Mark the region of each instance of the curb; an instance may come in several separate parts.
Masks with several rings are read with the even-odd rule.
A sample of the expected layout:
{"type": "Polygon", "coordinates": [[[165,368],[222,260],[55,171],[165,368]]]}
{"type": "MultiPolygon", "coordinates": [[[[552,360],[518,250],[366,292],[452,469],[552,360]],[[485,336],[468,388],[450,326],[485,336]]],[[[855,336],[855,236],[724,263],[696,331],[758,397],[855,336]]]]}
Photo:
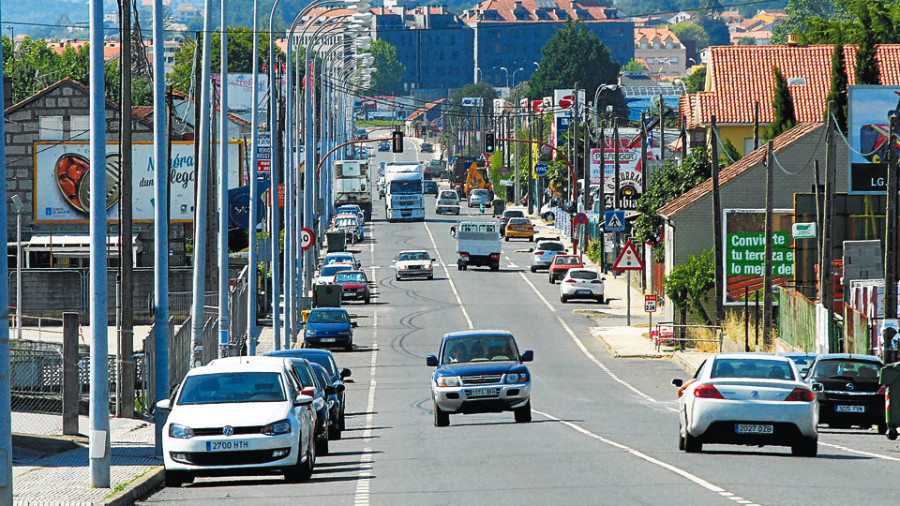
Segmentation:
{"type": "Polygon", "coordinates": [[[99,504],[106,506],[127,506],[133,504],[137,501],[145,498],[162,484],[164,480],[164,466],[157,466],[152,468],[144,475],[132,482],[123,490],[106,499],[99,504]]]}
{"type": "Polygon", "coordinates": [[[634,359],[660,359],[664,360],[668,358],[666,354],[646,353],[623,354],[616,351],[603,337],[601,333],[597,332],[592,332],[592,334],[613,358],[634,359]]]}
{"type": "Polygon", "coordinates": [[[672,361],[681,368],[687,373],[692,375],[696,372],[696,368],[689,361],[684,358],[683,352],[676,352],[672,354],[672,361]]]}

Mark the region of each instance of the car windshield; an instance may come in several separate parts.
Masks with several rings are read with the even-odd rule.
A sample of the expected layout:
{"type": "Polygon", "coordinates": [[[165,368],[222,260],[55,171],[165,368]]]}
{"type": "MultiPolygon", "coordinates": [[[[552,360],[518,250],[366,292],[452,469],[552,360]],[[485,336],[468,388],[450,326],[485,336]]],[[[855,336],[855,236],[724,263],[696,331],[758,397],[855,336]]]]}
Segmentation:
{"type": "Polygon", "coordinates": [[[511,225],[524,225],[529,224],[529,220],[526,218],[511,218],[508,223],[511,225]]]}
{"type": "Polygon", "coordinates": [[[344,311],[314,311],[309,314],[307,322],[310,323],[347,323],[349,320],[347,313],[344,311]]]}
{"type": "Polygon", "coordinates": [[[417,181],[391,181],[390,192],[393,194],[422,194],[422,181],[415,180],[417,181]]]}
{"type": "Polygon", "coordinates": [[[350,282],[367,282],[364,274],[360,272],[342,272],[335,275],[335,283],[350,282]]]}
{"type": "Polygon", "coordinates": [[[446,191],[446,190],[441,192],[440,197],[442,199],[451,199],[456,200],[457,196],[457,194],[453,191],[446,191]]]}
{"type": "Polygon", "coordinates": [[[556,242],[544,242],[538,244],[537,249],[545,251],[564,251],[565,249],[562,243],[556,242]]]}
{"type": "Polygon", "coordinates": [[[471,192],[472,196],[479,197],[485,197],[489,196],[489,192],[487,190],[483,189],[476,189],[471,192]]]}
{"type": "Polygon", "coordinates": [[[324,261],[324,265],[328,265],[338,263],[354,263],[352,255],[327,255],[324,261]]]}
{"type": "Polygon", "coordinates": [[[844,359],[840,360],[821,360],[816,365],[814,373],[814,378],[837,378],[855,380],[864,380],[877,381],[880,366],[876,363],[849,359],[844,359]]]}
{"type": "Polygon", "coordinates": [[[337,226],[342,227],[354,227],[358,226],[358,220],[355,218],[342,218],[337,221],[337,226]]]}
{"type": "Polygon", "coordinates": [[[590,280],[596,279],[600,276],[596,271],[586,270],[570,270],[568,275],[572,278],[590,280]]]}
{"type": "Polygon", "coordinates": [[[557,265],[576,265],[581,264],[577,256],[567,255],[556,255],[555,260],[557,265]]]}
{"type": "Polygon", "coordinates": [[[346,265],[330,265],[322,268],[321,271],[321,276],[335,276],[339,272],[345,271],[351,269],[351,267],[346,265]]]}
{"type": "Polygon", "coordinates": [[[401,253],[398,258],[398,261],[417,261],[430,260],[430,255],[426,252],[409,252],[405,253],[401,253]]]}
{"type": "Polygon", "coordinates": [[[506,336],[479,336],[477,337],[462,337],[448,340],[444,348],[442,363],[445,364],[461,362],[500,361],[513,361],[518,360],[517,348],[513,339],[506,336]]]}
{"type": "Polygon", "coordinates": [[[525,216],[523,211],[520,211],[516,210],[514,211],[505,211],[505,217],[509,219],[510,218],[524,218],[525,216]]]}
{"type": "Polygon", "coordinates": [[[326,372],[323,368],[317,367],[313,367],[314,374],[315,374],[319,381],[323,386],[331,386],[331,380],[326,372]]]}
{"type": "Polygon", "coordinates": [[[222,373],[195,375],[187,377],[176,404],[185,405],[256,402],[284,402],[286,398],[280,374],[276,372],[236,372],[232,373],[222,373]]]}
{"type": "Polygon", "coordinates": [[[768,360],[752,358],[721,358],[716,360],[713,365],[712,378],[723,378],[727,377],[740,378],[767,379],[795,380],[793,371],[789,364],[779,360],[768,360]]]}

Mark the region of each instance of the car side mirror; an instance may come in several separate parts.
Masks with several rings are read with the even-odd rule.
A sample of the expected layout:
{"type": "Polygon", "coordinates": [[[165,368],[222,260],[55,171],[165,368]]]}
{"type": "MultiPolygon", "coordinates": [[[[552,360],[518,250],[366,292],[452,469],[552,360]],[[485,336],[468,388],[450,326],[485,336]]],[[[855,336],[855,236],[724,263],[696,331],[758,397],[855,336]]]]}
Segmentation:
{"type": "Polygon", "coordinates": [[[325,394],[329,396],[331,395],[335,395],[336,394],[336,390],[334,386],[326,386],[324,390],[325,390],[325,394]]]}
{"type": "Polygon", "coordinates": [[[672,379],[671,384],[671,385],[675,387],[679,387],[683,386],[684,381],[680,378],[679,378],[672,379]]]}
{"type": "Polygon", "coordinates": [[[534,250],[534,248],[530,248],[526,251],[531,252],[535,251],[534,250]]]}
{"type": "Polygon", "coordinates": [[[294,402],[293,401],[294,406],[299,406],[308,405],[313,402],[313,398],[309,396],[305,395],[301,393],[295,397],[294,402]]]}
{"type": "Polygon", "coordinates": [[[348,368],[344,368],[340,371],[340,375],[341,379],[344,379],[351,376],[351,370],[348,368]]]}
{"type": "Polygon", "coordinates": [[[171,410],[171,400],[167,398],[168,399],[164,399],[160,400],[156,403],[156,407],[161,410],[171,410]]]}
{"type": "Polygon", "coordinates": [[[433,367],[437,367],[438,365],[438,361],[436,356],[434,355],[428,355],[426,358],[426,365],[433,367]]]}
{"type": "Polygon", "coordinates": [[[351,323],[351,328],[356,328],[358,327],[358,323],[354,321],[352,322],[351,323]]]}
{"type": "Polygon", "coordinates": [[[344,392],[346,387],[342,384],[336,384],[338,385],[334,385],[335,392],[338,393],[342,393],[344,392]]]}
{"type": "Polygon", "coordinates": [[[811,387],[812,391],[817,392],[823,392],[824,390],[824,385],[820,383],[812,383],[811,387]]]}
{"type": "Polygon", "coordinates": [[[533,361],[534,357],[534,354],[532,350],[527,350],[522,353],[521,357],[521,361],[524,362],[529,362],[533,361]]]}

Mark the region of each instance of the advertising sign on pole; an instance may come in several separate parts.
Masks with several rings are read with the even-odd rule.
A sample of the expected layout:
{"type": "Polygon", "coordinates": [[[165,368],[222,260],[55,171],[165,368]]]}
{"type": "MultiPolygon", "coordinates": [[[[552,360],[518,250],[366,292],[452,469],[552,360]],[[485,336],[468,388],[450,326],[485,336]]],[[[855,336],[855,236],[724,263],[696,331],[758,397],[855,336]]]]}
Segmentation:
{"type": "Polygon", "coordinates": [[[900,112],[900,86],[862,85],[849,86],[848,97],[848,135],[850,146],[848,188],[848,194],[885,194],[887,172],[885,163],[888,143],[889,115],[900,112]]]}
{"type": "MultiPolygon", "coordinates": [[[[89,175],[94,166],[90,163],[89,144],[82,142],[35,142],[34,147],[34,222],[39,223],[75,223],[88,221],[89,175]]],[[[193,221],[195,195],[193,142],[173,142],[171,154],[170,187],[170,221],[193,221]]],[[[154,220],[154,171],[153,144],[148,142],[135,142],[132,150],[133,166],[132,201],[134,221],[149,222],[154,220]]],[[[119,143],[107,143],[106,148],[106,160],[99,170],[105,170],[107,175],[107,221],[118,221],[118,199],[120,190],[118,186],[119,160],[119,143]]],[[[228,180],[232,182],[232,188],[239,186],[241,159],[239,155],[241,141],[229,142],[229,173],[228,180]]]]}
{"type": "Polygon", "coordinates": [[[653,294],[645,294],[645,312],[652,313],[657,312],[657,295],[653,294]]]}
{"type": "MultiPolygon", "coordinates": [[[[724,301],[726,305],[743,305],[745,286],[749,288],[749,297],[753,300],[754,292],[763,288],[763,282],[765,259],[765,211],[761,209],[725,209],[723,223],[725,243],[724,247],[725,279],[724,301]]],[[[794,274],[794,254],[790,239],[793,216],[793,210],[781,209],[773,212],[773,244],[772,259],[773,287],[792,281],[794,274]]]]}
{"type": "MultiPolygon", "coordinates": [[[[619,147],[619,208],[626,210],[635,210],[639,199],[643,180],[643,168],[641,162],[641,148],[633,148],[619,147]]],[[[605,166],[603,172],[605,207],[610,208],[614,207],[615,180],[615,147],[606,147],[603,159],[605,166]]],[[[601,185],[601,148],[591,149],[590,168],[591,186],[601,185]]],[[[659,148],[648,148],[648,159],[659,159],[659,148]]]]}
{"type": "Polygon", "coordinates": [[[271,168],[271,134],[268,132],[260,132],[257,137],[258,141],[257,152],[257,162],[258,180],[268,180],[271,168]]]}
{"type": "MultiPolygon", "coordinates": [[[[232,73],[227,75],[228,93],[228,107],[229,111],[252,111],[253,73],[237,74],[232,73]]],[[[257,83],[260,100],[260,105],[265,103],[264,97],[268,88],[267,74],[260,74],[257,83]]],[[[221,79],[220,74],[216,73],[210,75],[215,85],[217,98],[220,87],[221,79]]]]}

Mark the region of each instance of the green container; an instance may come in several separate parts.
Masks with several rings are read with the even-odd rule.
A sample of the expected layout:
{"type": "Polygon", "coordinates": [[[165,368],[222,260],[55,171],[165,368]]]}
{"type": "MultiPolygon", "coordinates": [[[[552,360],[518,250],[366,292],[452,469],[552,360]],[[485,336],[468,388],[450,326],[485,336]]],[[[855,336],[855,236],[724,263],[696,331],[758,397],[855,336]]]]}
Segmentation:
{"type": "Polygon", "coordinates": [[[502,215],[505,209],[505,201],[501,199],[495,199],[492,203],[493,208],[492,215],[497,216],[502,215]]]}
{"type": "Polygon", "coordinates": [[[888,430],[888,438],[892,440],[896,439],[898,434],[897,428],[900,426],[900,362],[886,365],[880,370],[880,382],[888,387],[888,395],[893,397],[886,407],[885,413],[888,430]]]}
{"type": "Polygon", "coordinates": [[[346,235],[344,231],[330,231],[326,232],[327,248],[329,253],[332,252],[340,252],[345,250],[345,243],[346,235]]]}
{"type": "Polygon", "coordinates": [[[315,285],[314,292],[313,305],[316,307],[341,307],[342,286],[338,284],[327,284],[325,285],[315,285]]]}

